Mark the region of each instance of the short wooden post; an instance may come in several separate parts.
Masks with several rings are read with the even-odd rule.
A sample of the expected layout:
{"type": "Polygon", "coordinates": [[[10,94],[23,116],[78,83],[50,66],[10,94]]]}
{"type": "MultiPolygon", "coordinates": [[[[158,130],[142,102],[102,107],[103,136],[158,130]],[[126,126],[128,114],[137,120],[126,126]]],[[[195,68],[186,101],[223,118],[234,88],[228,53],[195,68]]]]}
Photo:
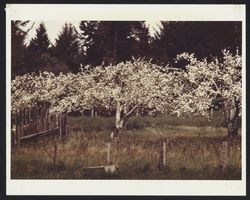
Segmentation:
{"type": "Polygon", "coordinates": [[[227,166],[228,158],[228,143],[229,142],[225,141],[222,143],[221,156],[221,172],[224,172],[227,166]]]}
{"type": "Polygon", "coordinates": [[[111,164],[110,157],[111,143],[109,143],[111,142],[107,143],[107,163],[108,165],[111,164]]]}
{"type": "Polygon", "coordinates": [[[59,131],[60,139],[62,139],[62,116],[60,113],[58,119],[59,131]]]}
{"type": "Polygon", "coordinates": [[[56,164],[57,156],[57,149],[58,149],[56,141],[55,141],[54,146],[54,150],[53,154],[54,152],[53,159],[53,164],[55,165],[56,164]]]}
{"type": "Polygon", "coordinates": [[[63,115],[63,134],[65,137],[67,130],[67,115],[65,112],[63,115]]]}
{"type": "Polygon", "coordinates": [[[20,126],[18,126],[16,127],[17,141],[17,146],[20,147],[20,136],[21,138],[20,133],[20,128],[21,130],[20,126]]]}
{"type": "Polygon", "coordinates": [[[163,167],[166,167],[166,143],[164,140],[163,145],[163,158],[162,163],[163,161],[163,167]]]}
{"type": "Polygon", "coordinates": [[[55,128],[55,114],[53,114],[52,117],[51,123],[51,127],[52,129],[55,128]]]}
{"type": "Polygon", "coordinates": [[[62,132],[62,136],[66,135],[65,134],[66,129],[65,124],[66,126],[65,119],[65,114],[63,114],[65,113],[61,114],[61,120],[62,132]]]}
{"type": "Polygon", "coordinates": [[[46,124],[47,130],[50,130],[50,117],[49,110],[47,110],[46,119],[46,124]]]}
{"type": "Polygon", "coordinates": [[[20,128],[20,136],[19,134],[20,137],[24,136],[24,127],[23,123],[21,123],[20,128]]]}

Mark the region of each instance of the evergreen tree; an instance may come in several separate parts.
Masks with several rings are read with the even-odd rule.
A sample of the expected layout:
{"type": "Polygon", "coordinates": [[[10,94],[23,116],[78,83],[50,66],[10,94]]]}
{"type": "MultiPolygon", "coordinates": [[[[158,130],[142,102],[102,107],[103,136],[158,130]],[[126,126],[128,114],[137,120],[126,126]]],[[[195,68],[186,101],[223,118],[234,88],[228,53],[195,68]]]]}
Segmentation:
{"type": "Polygon", "coordinates": [[[133,29],[132,27],[132,32],[131,32],[134,38],[136,45],[134,45],[134,50],[136,55],[135,56],[143,57],[147,58],[149,55],[150,46],[149,44],[150,40],[150,37],[148,28],[144,22],[136,22],[134,25],[133,29]]]}
{"type": "Polygon", "coordinates": [[[28,47],[28,53],[27,57],[28,61],[29,71],[36,72],[45,70],[43,69],[47,64],[47,57],[49,57],[49,51],[50,41],[48,37],[46,28],[45,27],[44,23],[41,23],[37,29],[36,30],[36,34],[34,38],[32,38],[28,47]]]}
{"type": "Polygon", "coordinates": [[[82,43],[82,47],[84,47],[84,49],[88,49],[90,47],[95,43],[97,38],[96,38],[98,27],[99,22],[97,21],[81,21],[79,27],[81,31],[81,38],[83,42],[82,43]]]}
{"type": "Polygon", "coordinates": [[[36,30],[36,37],[31,39],[29,47],[31,51],[35,52],[38,55],[42,55],[40,54],[45,53],[47,52],[50,45],[50,41],[48,37],[46,28],[45,27],[44,23],[41,23],[37,29],[36,30]]]}
{"type": "Polygon", "coordinates": [[[71,71],[75,72],[79,70],[79,60],[78,62],[79,56],[79,52],[80,54],[79,47],[79,43],[78,34],[75,28],[72,24],[65,23],[61,32],[56,40],[55,45],[53,48],[53,52],[56,57],[61,60],[67,65],[69,66],[71,71]]]}
{"type": "Polygon", "coordinates": [[[29,21],[25,21],[15,20],[16,21],[11,21],[11,51],[12,77],[23,74],[27,71],[26,60],[25,61],[26,49],[27,51],[26,46],[24,42],[26,38],[28,33],[32,28],[34,24],[29,27],[28,30],[25,30],[25,28],[27,28],[29,21]]]}
{"type": "Polygon", "coordinates": [[[101,62],[101,58],[97,56],[101,55],[101,51],[98,47],[99,42],[97,35],[97,31],[99,23],[98,21],[81,21],[79,27],[81,31],[80,38],[80,47],[81,45],[80,52],[80,59],[79,61],[83,64],[92,64],[96,65],[96,64],[101,62]]]}
{"type": "Polygon", "coordinates": [[[160,64],[165,64],[170,63],[174,65],[174,58],[177,56],[175,55],[183,52],[187,52],[194,53],[199,58],[218,56],[221,56],[221,49],[227,48],[229,47],[231,51],[235,53],[237,48],[241,49],[241,22],[189,22],[179,21],[177,22],[163,22],[159,32],[157,33],[152,45],[153,47],[152,56],[154,57],[154,61],[160,64]]]}
{"type": "Polygon", "coordinates": [[[149,35],[148,30],[144,23],[145,22],[132,22],[124,21],[120,22],[112,21],[98,21],[100,22],[92,21],[82,21],[80,24],[81,35],[83,40],[83,49],[85,50],[86,58],[86,63],[94,65],[104,65],[115,64],[119,62],[131,59],[133,55],[135,57],[145,55],[148,50],[148,41],[149,35]]]}

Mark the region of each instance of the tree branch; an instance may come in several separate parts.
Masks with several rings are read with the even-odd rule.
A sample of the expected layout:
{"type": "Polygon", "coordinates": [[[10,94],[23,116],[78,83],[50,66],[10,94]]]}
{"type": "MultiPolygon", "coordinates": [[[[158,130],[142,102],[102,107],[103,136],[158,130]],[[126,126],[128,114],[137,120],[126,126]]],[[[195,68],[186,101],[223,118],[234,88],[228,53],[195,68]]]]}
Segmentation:
{"type": "Polygon", "coordinates": [[[135,109],[140,105],[138,104],[132,108],[123,118],[126,118],[130,116],[128,115],[131,115],[135,109]]]}
{"type": "Polygon", "coordinates": [[[212,80],[213,84],[215,87],[218,92],[219,90],[218,86],[214,80],[213,78],[212,80]]]}

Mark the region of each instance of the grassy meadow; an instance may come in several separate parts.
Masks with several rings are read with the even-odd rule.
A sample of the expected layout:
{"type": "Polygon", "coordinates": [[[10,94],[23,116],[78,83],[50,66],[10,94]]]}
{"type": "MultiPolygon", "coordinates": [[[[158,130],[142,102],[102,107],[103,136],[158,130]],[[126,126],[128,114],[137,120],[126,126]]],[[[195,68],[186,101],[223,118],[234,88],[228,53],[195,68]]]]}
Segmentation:
{"type": "Polygon", "coordinates": [[[67,122],[71,132],[61,140],[56,136],[52,136],[30,140],[22,143],[20,147],[12,147],[11,156],[11,178],[14,179],[172,179],[187,179],[214,180],[218,179],[237,180],[241,179],[241,137],[228,140],[228,154],[227,167],[222,171],[220,158],[222,142],[226,140],[227,131],[223,122],[223,118],[221,114],[215,112],[212,120],[210,121],[202,117],[180,118],[163,116],[151,117],[132,117],[129,121],[120,139],[115,141],[110,141],[110,135],[114,122],[114,117],[69,117],[67,122]],[[118,167],[115,174],[107,174],[102,170],[86,170],[85,167],[107,165],[107,142],[111,142],[110,161],[118,167]],[[166,166],[162,167],[162,151],[163,141],[166,141],[166,166]]]}

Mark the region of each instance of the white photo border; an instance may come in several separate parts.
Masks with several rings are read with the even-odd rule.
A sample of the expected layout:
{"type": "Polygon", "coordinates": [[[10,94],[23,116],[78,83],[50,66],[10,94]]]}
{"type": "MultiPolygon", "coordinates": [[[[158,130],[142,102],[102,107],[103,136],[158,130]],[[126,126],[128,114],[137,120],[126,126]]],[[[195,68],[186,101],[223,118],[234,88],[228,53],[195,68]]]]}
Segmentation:
{"type": "Polygon", "coordinates": [[[246,6],[242,4],[232,5],[225,4],[217,5],[210,4],[206,5],[202,5],[196,4],[192,5],[160,4],[123,4],[125,5],[111,4],[107,5],[103,4],[24,4],[10,4],[6,6],[6,194],[9,195],[196,195],[231,196],[246,195],[246,18],[245,14],[246,6]],[[11,100],[11,20],[30,20],[34,21],[38,20],[49,21],[76,20],[90,20],[135,21],[139,20],[158,21],[242,21],[242,57],[243,61],[242,80],[242,163],[242,180],[135,180],[17,180],[11,179],[10,172],[10,164],[11,140],[10,135],[11,126],[10,122],[11,100]]]}

